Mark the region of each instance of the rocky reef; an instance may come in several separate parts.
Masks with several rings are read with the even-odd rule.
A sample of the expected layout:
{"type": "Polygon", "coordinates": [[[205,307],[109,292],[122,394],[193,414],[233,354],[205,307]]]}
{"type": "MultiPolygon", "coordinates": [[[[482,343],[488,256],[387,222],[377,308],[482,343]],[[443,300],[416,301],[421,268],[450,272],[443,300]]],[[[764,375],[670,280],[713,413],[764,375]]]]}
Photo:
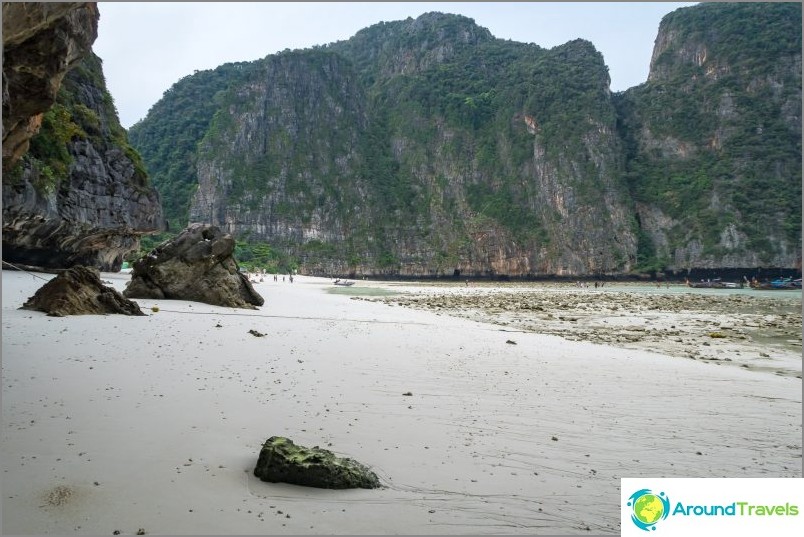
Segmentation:
{"type": "Polygon", "coordinates": [[[289,438],[273,436],[266,440],[261,449],[257,464],[254,470],[254,475],[264,481],[273,482],[281,482],[312,487],[334,489],[361,488],[381,488],[377,475],[364,465],[349,458],[338,457],[331,451],[317,447],[310,448],[297,445],[289,438]]]}
{"type": "Polygon", "coordinates": [[[221,306],[253,309],[264,304],[264,300],[253,288],[245,274],[241,273],[233,256],[235,243],[232,237],[213,226],[194,223],[175,237],[161,244],[134,263],[130,281],[124,291],[125,296],[131,298],[172,299],[196,301],[221,306]]]}
{"type": "Polygon", "coordinates": [[[141,158],[128,143],[125,130],[120,126],[113,100],[106,89],[100,59],[89,51],[97,33],[98,12],[95,4],[3,4],[4,59],[3,226],[3,256],[6,261],[47,268],[62,268],[77,265],[92,266],[102,270],[118,270],[126,254],[138,248],[140,235],[161,230],[165,227],[158,192],[151,186],[141,158]],[[25,134],[39,131],[28,140],[25,134]]]}

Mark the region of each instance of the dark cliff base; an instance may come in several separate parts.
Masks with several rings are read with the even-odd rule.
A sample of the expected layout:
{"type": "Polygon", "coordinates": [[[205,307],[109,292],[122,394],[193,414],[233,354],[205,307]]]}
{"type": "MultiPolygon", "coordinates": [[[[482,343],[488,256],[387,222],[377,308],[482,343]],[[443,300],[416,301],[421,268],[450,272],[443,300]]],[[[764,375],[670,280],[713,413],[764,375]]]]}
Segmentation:
{"type": "Polygon", "coordinates": [[[533,275],[513,276],[500,274],[494,275],[466,275],[459,273],[449,276],[415,276],[391,274],[358,275],[354,273],[346,275],[333,275],[332,278],[345,278],[357,280],[366,279],[385,281],[467,281],[500,281],[535,282],[539,281],[552,282],[596,281],[617,282],[643,282],[658,281],[683,282],[688,279],[692,282],[719,278],[728,282],[738,282],[743,281],[743,276],[749,280],[755,278],[760,281],[770,280],[782,277],[789,277],[798,278],[802,277],[802,271],[797,269],[783,268],[763,268],[738,268],[696,269],[640,274],[564,276],[556,275],[533,275]]]}

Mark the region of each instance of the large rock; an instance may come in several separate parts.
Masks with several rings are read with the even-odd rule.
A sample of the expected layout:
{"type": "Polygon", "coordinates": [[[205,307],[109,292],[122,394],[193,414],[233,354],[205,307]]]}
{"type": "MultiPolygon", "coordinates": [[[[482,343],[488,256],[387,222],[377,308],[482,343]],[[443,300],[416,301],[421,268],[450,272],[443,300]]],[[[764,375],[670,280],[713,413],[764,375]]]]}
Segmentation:
{"type": "Polygon", "coordinates": [[[78,2],[60,3],[27,2],[21,3],[4,2],[2,8],[3,56],[3,163],[2,168],[4,175],[27,150],[30,138],[38,132],[42,114],[54,103],[62,80],[69,69],[89,52],[96,38],[99,15],[96,3],[78,2]]]}
{"type": "Polygon", "coordinates": [[[42,311],[51,316],[60,316],[90,314],[102,314],[145,315],[136,303],[123,297],[118,291],[110,287],[104,286],[97,271],[88,267],[78,266],[64,271],[44,285],[30,298],[23,304],[22,309],[42,311]]]}
{"type": "Polygon", "coordinates": [[[231,235],[224,233],[216,227],[205,224],[192,224],[174,238],[159,245],[147,255],[133,264],[132,277],[124,292],[125,296],[131,298],[169,299],[188,300],[223,306],[253,309],[264,304],[264,299],[255,291],[245,275],[240,272],[233,256],[235,242],[231,235]]]}
{"type": "Polygon", "coordinates": [[[257,464],[254,470],[254,475],[264,481],[273,482],[282,482],[305,486],[334,489],[359,488],[380,488],[381,484],[377,476],[368,467],[349,458],[338,457],[330,451],[317,447],[309,448],[297,445],[288,438],[275,436],[268,439],[262,447],[257,464]]]}

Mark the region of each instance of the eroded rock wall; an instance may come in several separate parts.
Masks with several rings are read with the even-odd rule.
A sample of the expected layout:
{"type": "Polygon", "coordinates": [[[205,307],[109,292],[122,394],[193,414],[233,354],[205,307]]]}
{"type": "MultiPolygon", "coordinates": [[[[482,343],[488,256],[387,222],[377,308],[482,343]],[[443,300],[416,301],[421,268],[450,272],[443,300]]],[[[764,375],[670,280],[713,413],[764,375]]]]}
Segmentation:
{"type": "Polygon", "coordinates": [[[140,156],[129,146],[104,80],[101,60],[89,50],[97,34],[98,12],[95,3],[50,4],[3,4],[4,60],[3,115],[4,123],[3,162],[3,260],[48,268],[62,268],[80,264],[104,270],[118,270],[126,253],[138,248],[140,235],[164,229],[159,196],[150,184],[140,156]]]}
{"type": "Polygon", "coordinates": [[[99,14],[96,3],[77,2],[51,3],[22,2],[18,3],[4,2],[2,7],[3,21],[3,83],[2,92],[3,108],[3,173],[7,173],[27,150],[30,138],[38,132],[43,113],[54,103],[63,78],[69,70],[89,52],[97,36],[99,14]]]}

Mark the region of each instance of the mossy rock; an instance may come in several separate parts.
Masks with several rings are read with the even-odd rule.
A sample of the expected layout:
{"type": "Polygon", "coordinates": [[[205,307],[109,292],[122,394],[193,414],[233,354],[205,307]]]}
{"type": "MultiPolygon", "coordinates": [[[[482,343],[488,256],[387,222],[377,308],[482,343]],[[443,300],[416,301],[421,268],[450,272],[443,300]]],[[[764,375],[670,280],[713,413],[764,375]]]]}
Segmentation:
{"type": "Polygon", "coordinates": [[[364,465],[349,458],[338,457],[330,451],[317,447],[310,448],[297,445],[289,438],[273,436],[264,443],[260,452],[254,475],[264,481],[271,482],[281,482],[312,487],[334,489],[361,488],[381,488],[377,475],[364,465]]]}

